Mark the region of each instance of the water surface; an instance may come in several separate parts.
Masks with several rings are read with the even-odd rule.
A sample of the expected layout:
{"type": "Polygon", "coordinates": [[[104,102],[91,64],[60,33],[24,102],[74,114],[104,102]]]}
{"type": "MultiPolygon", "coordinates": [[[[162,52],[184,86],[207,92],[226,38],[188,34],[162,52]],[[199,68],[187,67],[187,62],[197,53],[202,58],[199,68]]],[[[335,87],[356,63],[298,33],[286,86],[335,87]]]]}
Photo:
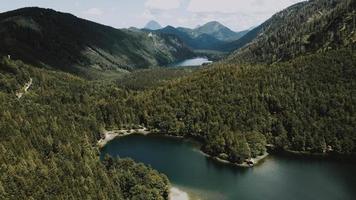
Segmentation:
{"type": "Polygon", "coordinates": [[[196,58],[183,60],[183,61],[178,62],[170,64],[171,67],[178,67],[195,66],[200,66],[204,64],[205,63],[212,63],[212,61],[210,61],[206,58],[202,57],[198,57],[196,58]]]}
{"type": "Polygon", "coordinates": [[[234,200],[238,199],[249,200],[301,200],[347,200],[356,199],[356,165],[324,160],[298,159],[294,158],[271,156],[264,161],[261,165],[248,169],[240,168],[216,162],[202,155],[197,149],[197,144],[191,141],[184,141],[179,139],[160,136],[148,136],[133,135],[126,137],[117,139],[110,142],[102,151],[102,155],[109,154],[115,157],[129,157],[135,160],[149,165],[168,176],[172,184],[177,187],[197,196],[201,199],[219,199],[234,200]]]}

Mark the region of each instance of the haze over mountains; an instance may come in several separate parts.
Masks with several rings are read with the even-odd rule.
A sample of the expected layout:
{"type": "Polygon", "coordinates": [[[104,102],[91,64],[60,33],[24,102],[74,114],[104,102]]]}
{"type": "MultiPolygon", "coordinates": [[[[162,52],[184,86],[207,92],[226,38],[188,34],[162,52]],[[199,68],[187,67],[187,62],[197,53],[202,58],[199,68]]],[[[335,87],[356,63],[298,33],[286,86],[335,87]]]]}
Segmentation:
{"type": "Polygon", "coordinates": [[[153,30],[157,30],[162,28],[162,26],[157,22],[153,20],[152,20],[148,22],[144,28],[144,29],[153,30]]]}
{"type": "Polygon", "coordinates": [[[177,36],[179,38],[186,44],[193,49],[198,50],[205,50],[227,51],[236,50],[232,45],[228,48],[228,44],[238,40],[246,34],[249,31],[247,30],[239,32],[235,32],[220,23],[216,21],[213,21],[197,27],[193,29],[181,27],[166,26],[166,27],[159,29],[146,29],[146,31],[150,31],[152,32],[168,34],[177,36]]]}

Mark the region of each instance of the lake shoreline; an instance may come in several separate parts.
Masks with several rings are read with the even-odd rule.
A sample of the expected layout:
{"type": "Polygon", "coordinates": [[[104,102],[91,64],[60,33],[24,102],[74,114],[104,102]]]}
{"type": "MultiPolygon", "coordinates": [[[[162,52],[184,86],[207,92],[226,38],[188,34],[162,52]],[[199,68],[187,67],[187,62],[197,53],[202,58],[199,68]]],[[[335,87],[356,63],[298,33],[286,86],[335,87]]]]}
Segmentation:
{"type": "Polygon", "coordinates": [[[134,134],[136,134],[147,135],[152,133],[146,128],[144,127],[137,129],[120,129],[108,131],[109,130],[103,130],[102,137],[97,143],[98,147],[101,148],[105,147],[109,142],[117,138],[122,137],[128,136],[134,134]]]}
{"type": "Polygon", "coordinates": [[[260,164],[261,162],[262,161],[266,159],[270,154],[267,152],[266,152],[262,155],[255,158],[251,158],[253,165],[249,164],[246,162],[240,163],[242,164],[232,162],[228,160],[220,158],[216,156],[212,156],[206,153],[201,150],[199,150],[199,153],[218,162],[225,164],[227,164],[239,167],[246,168],[250,168],[260,164]]]}
{"type": "Polygon", "coordinates": [[[174,186],[172,186],[171,188],[170,186],[169,193],[169,198],[167,199],[172,200],[189,200],[191,199],[188,193],[174,186]]]}
{"type": "Polygon", "coordinates": [[[290,195],[289,191],[282,194],[282,197],[273,191],[274,188],[279,188],[290,187],[292,193],[296,194],[298,199],[301,199],[314,191],[321,191],[316,195],[323,195],[323,191],[318,190],[320,182],[327,184],[326,188],[329,193],[322,197],[326,200],[336,198],[340,191],[343,198],[347,200],[351,191],[345,189],[341,191],[338,187],[348,181],[353,180],[349,173],[353,171],[354,165],[323,161],[303,159],[299,159],[288,156],[284,157],[272,154],[259,162],[254,168],[245,168],[236,166],[232,164],[224,164],[211,159],[199,152],[199,146],[192,140],[188,140],[160,134],[150,134],[147,136],[136,134],[130,136],[119,138],[107,144],[100,154],[102,158],[107,154],[119,158],[131,158],[136,162],[143,163],[162,173],[167,175],[170,184],[167,185],[166,190],[167,200],[170,195],[170,200],[186,200],[188,194],[189,200],[208,199],[222,199],[231,200],[238,199],[237,197],[245,198],[258,199],[257,197],[266,196],[270,196],[276,199],[288,199],[290,195]],[[334,184],[328,176],[320,176],[326,174],[331,174],[330,169],[336,169],[335,173],[330,176],[340,176],[345,179],[340,179],[334,184]],[[287,180],[294,180],[304,187],[302,192],[292,183],[287,180]],[[180,190],[172,190],[173,186],[180,190]],[[258,194],[254,188],[258,188],[258,194]],[[248,191],[246,188],[252,188],[248,191]],[[173,195],[178,198],[172,198],[173,195]]]}
{"type": "MultiPolygon", "coordinates": [[[[339,161],[344,162],[356,163],[356,154],[349,154],[351,155],[332,153],[334,152],[324,153],[314,153],[306,151],[298,151],[286,149],[268,149],[268,145],[266,153],[253,159],[254,165],[258,165],[262,161],[271,154],[278,155],[288,156],[292,156],[304,158],[317,159],[326,159],[335,160],[339,161]]],[[[103,148],[108,143],[116,138],[123,137],[135,134],[147,136],[152,136],[152,135],[169,137],[173,138],[191,140],[198,143],[202,144],[202,141],[197,138],[193,137],[187,136],[186,137],[182,136],[173,135],[162,133],[156,130],[152,131],[145,127],[141,127],[137,129],[116,129],[109,131],[104,129],[102,132],[103,137],[97,142],[99,149],[103,148]]],[[[246,163],[242,164],[237,164],[221,158],[214,156],[209,155],[209,154],[202,151],[201,149],[197,148],[199,152],[208,157],[214,160],[222,163],[234,165],[240,167],[252,167],[250,166],[246,166],[246,163]]]]}
{"type": "Polygon", "coordinates": [[[269,150],[270,153],[274,155],[290,157],[306,159],[310,159],[315,160],[315,159],[320,160],[331,160],[348,163],[356,163],[356,154],[339,154],[334,152],[322,153],[316,153],[305,151],[298,151],[286,149],[279,149],[277,150],[269,150]]]}
{"type": "MultiPolygon", "coordinates": [[[[149,129],[142,127],[143,128],[135,129],[120,129],[108,131],[109,130],[103,130],[103,138],[100,139],[97,143],[100,149],[104,147],[111,141],[117,138],[123,137],[136,134],[140,135],[149,136],[154,136],[152,135],[168,137],[179,139],[184,139],[188,140],[192,138],[187,138],[183,136],[178,136],[163,134],[159,132],[155,131],[149,131],[149,129]]],[[[214,156],[208,154],[203,151],[199,148],[197,148],[198,152],[207,157],[224,164],[228,164],[233,165],[238,167],[247,168],[253,167],[257,165],[262,161],[270,155],[266,152],[262,155],[255,158],[251,158],[252,164],[252,165],[245,162],[241,164],[231,162],[231,161],[227,160],[214,156]]],[[[194,139],[195,142],[199,142],[194,139]]]]}
{"type": "MultiPolygon", "coordinates": [[[[235,163],[225,159],[220,158],[216,156],[211,155],[202,151],[200,147],[197,146],[197,151],[207,157],[219,163],[232,165],[237,167],[246,168],[250,168],[260,164],[271,154],[278,155],[287,156],[291,156],[305,159],[319,159],[336,160],[340,162],[352,163],[356,163],[356,155],[345,155],[333,153],[314,153],[301,151],[297,151],[281,149],[278,150],[274,149],[270,149],[262,155],[255,158],[250,158],[253,164],[249,164],[245,162],[241,164],[235,163]]],[[[97,146],[101,149],[105,147],[109,142],[117,138],[123,137],[136,134],[140,135],[149,136],[161,136],[174,138],[179,139],[190,140],[200,144],[199,146],[203,143],[197,138],[186,136],[188,137],[173,135],[165,134],[155,130],[152,131],[145,127],[141,127],[136,129],[116,129],[109,131],[104,129],[102,132],[103,137],[97,142],[97,146]]]]}
{"type": "Polygon", "coordinates": [[[196,67],[208,65],[213,63],[213,61],[210,61],[207,56],[201,57],[203,56],[198,57],[196,56],[189,59],[178,60],[178,61],[171,63],[166,66],[171,67],[196,67]]]}

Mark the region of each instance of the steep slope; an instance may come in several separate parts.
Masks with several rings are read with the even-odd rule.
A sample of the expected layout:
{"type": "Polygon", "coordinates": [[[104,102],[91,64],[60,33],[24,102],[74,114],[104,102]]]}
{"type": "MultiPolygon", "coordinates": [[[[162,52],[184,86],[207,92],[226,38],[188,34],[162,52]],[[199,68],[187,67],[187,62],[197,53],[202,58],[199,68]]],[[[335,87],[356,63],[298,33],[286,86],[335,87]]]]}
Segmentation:
{"type": "Polygon", "coordinates": [[[153,30],[157,30],[162,28],[162,26],[157,22],[152,20],[150,21],[145,25],[144,29],[153,30]]]}
{"type": "Polygon", "coordinates": [[[263,30],[267,23],[264,23],[249,31],[237,40],[233,41],[223,44],[218,47],[220,50],[228,52],[232,52],[241,48],[253,41],[263,30]]]}
{"type": "Polygon", "coordinates": [[[270,63],[291,59],[303,54],[324,51],[344,46],[354,47],[356,40],[356,8],[355,1],[351,0],[312,0],[294,5],[276,14],[262,25],[262,30],[258,30],[258,37],[248,45],[234,53],[230,58],[230,62],[238,62],[261,63],[265,62],[270,63]]]}
{"type": "Polygon", "coordinates": [[[133,110],[125,105],[129,93],[110,85],[92,83],[67,73],[56,72],[27,65],[21,62],[0,58],[0,161],[1,165],[0,176],[0,199],[134,199],[161,200],[168,199],[169,183],[167,177],[148,167],[129,160],[120,160],[108,158],[100,162],[98,155],[97,141],[100,137],[100,130],[112,120],[118,123],[135,122],[130,116],[134,116],[133,110]],[[32,77],[34,83],[28,93],[18,100],[14,94],[32,77]],[[107,115],[112,111],[117,116],[107,115]]]}
{"type": "Polygon", "coordinates": [[[146,33],[136,31],[124,30],[120,30],[81,19],[69,14],[57,12],[49,9],[33,8],[25,8],[0,14],[0,54],[6,55],[10,54],[13,58],[17,58],[40,66],[47,66],[66,71],[81,74],[93,70],[105,71],[106,70],[127,70],[165,64],[192,56],[192,52],[176,37],[172,36],[167,36],[161,37],[156,35],[152,37],[146,33]]]}

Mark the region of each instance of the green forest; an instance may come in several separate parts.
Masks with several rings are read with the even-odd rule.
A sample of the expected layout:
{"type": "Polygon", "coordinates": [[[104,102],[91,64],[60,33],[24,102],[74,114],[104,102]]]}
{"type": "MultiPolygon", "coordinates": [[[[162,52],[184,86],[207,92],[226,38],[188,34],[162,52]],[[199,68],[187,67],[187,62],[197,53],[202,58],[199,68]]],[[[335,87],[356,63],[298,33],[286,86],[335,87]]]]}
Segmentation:
{"type": "Polygon", "coordinates": [[[236,161],[237,156],[241,162],[244,158],[261,154],[265,151],[266,142],[278,148],[295,151],[315,153],[324,153],[328,152],[347,154],[355,153],[355,133],[356,121],[355,117],[356,93],[356,71],[354,63],[356,63],[356,56],[350,48],[302,57],[288,62],[271,65],[250,66],[222,65],[196,73],[191,76],[178,80],[172,81],[165,86],[148,91],[138,95],[138,100],[143,107],[139,122],[168,134],[198,137],[205,141],[204,150],[213,155],[227,154],[230,161],[236,161]]]}
{"type": "MultiPolygon", "coordinates": [[[[238,164],[266,153],[268,147],[278,151],[329,156],[356,156],[356,61],[355,46],[356,38],[355,25],[356,19],[354,1],[314,0],[297,4],[275,15],[263,24],[233,43],[246,46],[214,64],[196,68],[162,68],[149,66],[189,56],[192,52],[175,37],[163,35],[155,39],[183,49],[174,54],[150,49],[151,40],[142,42],[143,33],[134,33],[128,30],[122,31],[83,21],[74,29],[68,29],[67,34],[78,33],[63,42],[46,43],[63,36],[51,29],[48,37],[32,41],[33,27],[21,27],[21,18],[6,19],[12,12],[0,16],[0,34],[10,39],[1,39],[0,60],[0,199],[102,199],[167,200],[171,185],[167,177],[152,168],[129,159],[106,157],[100,161],[100,150],[97,144],[104,129],[109,130],[114,128],[144,126],[153,132],[173,136],[196,139],[202,143],[201,150],[211,156],[238,164]],[[104,41],[95,41],[106,51],[95,56],[87,54],[77,58],[78,48],[85,48],[97,36],[102,36],[104,41]],[[93,26],[100,28],[86,37],[81,38],[80,24],[88,29],[93,26]],[[125,45],[132,47],[128,54],[134,56],[127,60],[120,57],[125,45]],[[32,46],[44,52],[45,57],[38,57],[32,46]],[[23,87],[31,80],[31,84],[27,92],[23,87]],[[141,71],[131,65],[136,60],[141,71]],[[16,33],[26,33],[16,40],[16,33]],[[7,56],[8,52],[19,53],[15,56],[7,56]],[[121,63],[129,63],[128,68],[122,67],[121,63]],[[105,58],[109,53],[118,57],[105,58]],[[103,64],[100,69],[91,66],[103,64]],[[148,49],[139,49],[140,45],[148,49]],[[21,43],[22,39],[29,43],[21,43]]],[[[36,11],[33,19],[41,18],[41,28],[45,28],[48,20],[59,20],[63,26],[75,17],[47,10],[52,18],[42,19],[36,11]]],[[[25,13],[33,15],[34,10],[24,9],[25,13]]]]}
{"type": "MultiPolygon", "coordinates": [[[[354,0],[311,0],[298,3],[276,14],[269,19],[246,36],[258,33],[257,37],[250,44],[243,47],[229,56],[228,61],[236,63],[272,63],[289,60],[299,56],[317,52],[321,52],[345,46],[351,47],[356,42],[356,5],[354,0]]],[[[236,46],[240,41],[238,39],[236,46]]]]}
{"type": "MultiPolygon", "coordinates": [[[[95,144],[100,136],[99,130],[104,125],[103,121],[112,116],[105,113],[105,109],[120,110],[120,113],[126,113],[120,118],[112,117],[112,123],[119,123],[136,122],[131,108],[125,106],[130,97],[128,93],[115,87],[98,85],[68,74],[45,70],[26,65],[19,61],[13,61],[3,58],[0,63],[0,133],[1,137],[0,150],[0,199],[136,199],[146,200],[167,199],[169,186],[167,177],[148,167],[129,160],[119,160],[107,157],[103,162],[99,162],[99,151],[95,144]],[[15,92],[19,90],[30,77],[34,80],[28,94],[19,99],[15,96],[15,92]]],[[[115,116],[121,116],[118,111],[115,116]]]]}
{"type": "Polygon", "coordinates": [[[164,134],[196,137],[203,141],[202,150],[211,155],[226,159],[240,164],[244,159],[263,154],[266,150],[266,143],[285,150],[315,153],[354,154],[356,150],[356,138],[354,132],[356,125],[355,115],[356,75],[355,65],[356,57],[351,49],[341,49],[324,53],[300,57],[292,61],[271,65],[250,66],[220,65],[194,72],[191,75],[168,81],[164,85],[141,91],[133,91],[121,88],[113,83],[91,82],[68,74],[40,69],[26,65],[19,61],[11,61],[3,57],[1,65],[0,99],[1,97],[0,129],[2,140],[0,146],[2,164],[1,169],[0,189],[4,198],[16,197],[20,199],[27,196],[34,199],[87,198],[110,199],[114,198],[145,199],[149,197],[139,195],[150,193],[150,199],[166,198],[168,194],[168,178],[154,170],[129,160],[119,160],[108,158],[103,162],[99,161],[99,153],[96,143],[100,136],[100,129],[140,124],[159,131],[164,134]],[[31,90],[20,99],[14,95],[31,77],[34,81],[31,90]]]}

